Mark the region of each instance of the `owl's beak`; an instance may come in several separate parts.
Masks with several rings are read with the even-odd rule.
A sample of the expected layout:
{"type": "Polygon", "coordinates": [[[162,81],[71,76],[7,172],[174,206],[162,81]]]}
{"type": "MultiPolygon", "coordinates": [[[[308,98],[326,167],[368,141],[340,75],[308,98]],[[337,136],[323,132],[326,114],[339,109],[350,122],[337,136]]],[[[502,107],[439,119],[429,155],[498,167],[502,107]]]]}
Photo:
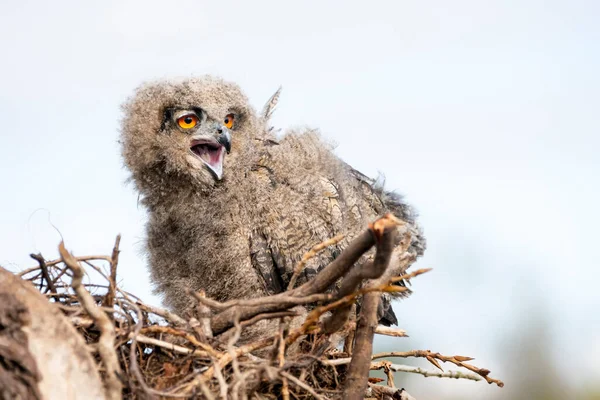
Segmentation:
{"type": "Polygon", "coordinates": [[[213,138],[208,138],[204,136],[192,140],[190,144],[190,149],[195,158],[200,160],[203,164],[214,176],[218,180],[222,179],[223,173],[223,162],[226,149],[221,143],[213,138]]]}
{"type": "Polygon", "coordinates": [[[225,147],[227,154],[229,154],[231,150],[231,136],[228,128],[222,126],[219,130],[220,133],[217,139],[217,140],[221,145],[225,147]]]}
{"type": "Polygon", "coordinates": [[[211,135],[201,134],[193,137],[190,144],[190,150],[192,154],[204,164],[217,180],[221,180],[223,176],[223,164],[225,152],[229,153],[231,150],[231,136],[229,130],[223,126],[218,126],[216,131],[217,135],[216,137],[211,135]]]}

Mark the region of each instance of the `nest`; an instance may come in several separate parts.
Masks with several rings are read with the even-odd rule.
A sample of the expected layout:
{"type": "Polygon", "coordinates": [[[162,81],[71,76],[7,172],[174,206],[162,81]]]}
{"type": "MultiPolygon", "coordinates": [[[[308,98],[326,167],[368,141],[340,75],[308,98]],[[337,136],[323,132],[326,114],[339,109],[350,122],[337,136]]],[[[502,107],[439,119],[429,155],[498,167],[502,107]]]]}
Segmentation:
{"type": "MultiPolygon", "coordinates": [[[[118,236],[111,255],[75,257],[60,243],[60,259],[46,260],[40,255],[32,255],[39,264],[17,275],[28,281],[51,302],[55,304],[85,342],[103,381],[106,398],[115,399],[160,398],[323,399],[346,398],[412,398],[406,390],[395,387],[393,373],[399,371],[430,376],[482,380],[502,386],[503,382],[489,377],[489,371],[466,363],[473,358],[462,356],[446,356],[426,350],[372,354],[373,337],[377,334],[400,337],[408,336],[402,329],[377,326],[377,309],[382,292],[397,294],[408,289],[394,283],[410,280],[430,270],[420,269],[400,277],[386,278],[385,272],[391,256],[400,222],[389,214],[372,224],[346,248],[339,257],[307,283],[294,287],[298,275],[307,261],[323,249],[342,239],[337,237],[316,246],[307,253],[295,270],[291,285],[284,293],[256,299],[236,300],[223,303],[206,298],[202,292],[188,294],[196,306],[193,315],[182,316],[145,303],[135,295],[124,291],[117,284],[117,274],[120,238],[118,236]],[[264,320],[277,320],[279,329],[250,342],[240,342],[244,330],[264,320]],[[387,357],[424,357],[437,369],[426,370],[382,360],[387,357]],[[376,252],[372,262],[353,268],[354,263],[374,245],[376,252]],[[291,325],[291,320],[299,317],[293,309],[299,305],[310,305],[310,310],[299,324],[291,325]],[[470,372],[444,371],[439,362],[449,362],[470,372]],[[369,378],[370,370],[383,370],[388,380],[369,378]],[[356,315],[354,303],[361,298],[360,312],[356,315]]],[[[414,257],[405,251],[400,259],[406,269],[414,262],[414,257]]],[[[407,233],[400,243],[407,250],[410,239],[407,233]]]]}

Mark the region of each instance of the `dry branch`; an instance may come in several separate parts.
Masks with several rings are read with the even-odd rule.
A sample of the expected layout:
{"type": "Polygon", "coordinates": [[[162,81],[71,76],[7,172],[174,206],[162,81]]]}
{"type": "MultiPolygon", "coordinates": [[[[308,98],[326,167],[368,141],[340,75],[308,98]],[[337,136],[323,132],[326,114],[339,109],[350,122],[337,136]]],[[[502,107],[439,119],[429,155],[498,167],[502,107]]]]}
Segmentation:
{"type": "Polygon", "coordinates": [[[105,366],[107,375],[106,380],[106,390],[107,398],[117,400],[121,398],[122,386],[118,376],[120,373],[120,367],[116,353],[114,349],[115,335],[115,327],[104,311],[99,309],[91,295],[82,284],[83,277],[84,273],[82,268],[77,261],[66,249],[62,241],[59,246],[59,251],[63,261],[70,268],[73,273],[73,277],[72,286],[77,295],[79,300],[86,311],[94,320],[101,332],[98,342],[98,350],[101,356],[105,366]]]}
{"type": "Polygon", "coordinates": [[[412,350],[414,351],[402,352],[386,352],[374,354],[372,358],[375,359],[386,357],[417,357],[426,358],[429,362],[442,371],[443,370],[437,360],[444,362],[450,362],[456,365],[467,369],[481,376],[490,384],[494,383],[500,387],[504,387],[504,383],[500,380],[494,379],[488,376],[490,371],[486,369],[476,367],[465,362],[473,360],[473,358],[464,356],[445,356],[438,353],[434,353],[429,350],[412,350]]]}
{"type": "Polygon", "coordinates": [[[49,291],[48,290],[53,293],[56,293],[56,287],[55,287],[53,279],[51,279],[48,270],[45,260],[41,254],[33,254],[33,253],[29,256],[37,261],[38,261],[41,272],[43,277],[47,283],[48,289],[45,291],[49,291]]]}
{"type": "Polygon", "coordinates": [[[103,305],[109,307],[113,307],[116,291],[116,287],[117,269],[119,253],[120,253],[119,247],[121,238],[120,233],[116,238],[115,244],[112,252],[110,266],[110,270],[109,289],[105,298],[104,297],[103,305]]]}
{"type": "Polygon", "coordinates": [[[293,289],[300,274],[304,268],[307,262],[314,257],[321,251],[330,246],[334,245],[338,243],[344,239],[344,235],[338,235],[338,236],[323,242],[315,246],[307,253],[303,256],[300,262],[294,269],[293,274],[288,285],[287,290],[293,289]]]}
{"type": "Polygon", "coordinates": [[[366,394],[367,396],[385,399],[400,400],[417,400],[407,392],[404,388],[398,389],[369,383],[368,391],[367,389],[366,394]]]}
{"type": "Polygon", "coordinates": [[[346,378],[344,394],[344,400],[361,399],[367,385],[368,375],[372,350],[374,332],[377,325],[377,310],[380,299],[379,293],[369,293],[364,296],[360,316],[357,323],[357,327],[355,335],[355,343],[350,366],[346,378]]]}
{"type": "MultiPolygon", "coordinates": [[[[270,297],[268,304],[258,305],[243,308],[240,312],[240,321],[246,320],[259,314],[284,310],[295,304],[284,301],[280,299],[300,298],[322,293],[337,281],[341,276],[345,274],[348,270],[374,243],[374,237],[370,229],[368,229],[351,242],[341,254],[315,277],[298,288],[276,295],[270,297]]],[[[219,313],[211,319],[211,325],[213,329],[213,334],[218,334],[231,327],[234,313],[237,311],[234,306],[219,313]]]]}
{"type": "MultiPolygon", "coordinates": [[[[373,340],[378,321],[377,313],[381,295],[375,291],[364,295],[361,309],[356,328],[354,350],[346,378],[344,394],[344,399],[361,399],[367,386],[368,374],[372,351],[373,340]]],[[[374,223],[372,229],[377,239],[377,250],[372,270],[367,268],[361,270],[357,273],[350,273],[342,285],[341,294],[348,294],[356,290],[363,278],[376,279],[383,275],[389,263],[394,247],[394,240],[397,232],[396,228],[397,224],[392,218],[379,219],[374,223]],[[347,286],[343,285],[348,282],[347,286]]],[[[326,332],[337,331],[346,321],[350,309],[348,304],[336,310],[326,326],[326,332]]]]}
{"type": "MultiPolygon", "coordinates": [[[[382,276],[386,271],[394,250],[394,243],[397,233],[397,226],[400,224],[398,220],[390,214],[378,220],[369,227],[377,239],[376,244],[377,249],[374,261],[365,265],[356,265],[344,278],[338,293],[338,298],[344,297],[356,291],[361,284],[367,279],[376,279],[382,276]]],[[[327,333],[333,333],[339,330],[345,324],[348,319],[352,305],[352,302],[335,310],[330,318],[325,322],[323,330],[327,333]]]]}

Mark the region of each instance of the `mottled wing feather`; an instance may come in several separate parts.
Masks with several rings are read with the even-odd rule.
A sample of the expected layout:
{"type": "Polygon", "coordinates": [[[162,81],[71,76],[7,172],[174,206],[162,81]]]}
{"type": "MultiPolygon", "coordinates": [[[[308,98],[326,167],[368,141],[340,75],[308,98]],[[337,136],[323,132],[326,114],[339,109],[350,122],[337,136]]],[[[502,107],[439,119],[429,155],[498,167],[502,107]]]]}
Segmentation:
{"type": "MultiPolygon", "coordinates": [[[[252,263],[265,283],[268,293],[277,293],[286,289],[295,267],[305,252],[315,245],[349,229],[355,234],[358,227],[363,227],[365,221],[387,212],[391,212],[414,227],[412,250],[421,256],[424,246],[424,241],[415,222],[415,214],[410,206],[403,202],[401,196],[384,190],[382,181],[372,179],[346,164],[341,165],[351,178],[348,189],[341,188],[335,178],[320,175],[321,188],[316,190],[309,204],[298,202],[307,197],[296,194],[307,186],[303,180],[308,176],[278,175],[277,165],[267,152],[255,170],[263,179],[267,179],[276,190],[281,190],[275,198],[283,199],[287,202],[284,216],[268,209],[266,218],[277,222],[271,227],[252,236],[252,263]]],[[[349,235],[343,242],[325,250],[308,262],[299,278],[297,286],[312,278],[333,260],[353,238],[349,235]]],[[[391,305],[391,296],[383,295],[378,311],[380,322],[385,325],[397,324],[397,319],[391,305]]],[[[301,142],[292,142],[297,146],[295,150],[300,152],[301,142]]],[[[399,282],[398,285],[404,286],[404,282],[399,282]]]]}
{"type": "Polygon", "coordinates": [[[287,287],[286,283],[282,280],[282,276],[274,258],[271,248],[269,248],[266,237],[261,232],[254,232],[250,238],[250,252],[252,265],[256,270],[262,279],[264,283],[265,290],[267,294],[274,294],[281,293],[287,287]]]}

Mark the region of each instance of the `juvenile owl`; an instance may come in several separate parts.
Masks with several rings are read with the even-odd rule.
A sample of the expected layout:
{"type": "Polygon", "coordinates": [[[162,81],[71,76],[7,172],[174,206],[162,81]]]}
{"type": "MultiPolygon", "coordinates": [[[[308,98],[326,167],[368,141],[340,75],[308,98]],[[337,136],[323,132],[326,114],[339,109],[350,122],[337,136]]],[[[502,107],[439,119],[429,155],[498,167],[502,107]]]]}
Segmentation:
{"type": "MultiPolygon", "coordinates": [[[[312,246],[340,234],[346,235],[345,239],[310,261],[300,280],[309,279],[335,258],[352,239],[366,228],[368,223],[387,212],[391,212],[408,223],[413,234],[410,250],[417,256],[422,254],[425,243],[415,222],[412,209],[397,196],[384,191],[372,180],[354,170],[334,155],[331,147],[313,130],[289,131],[279,138],[272,133],[268,120],[278,96],[273,97],[260,115],[248,104],[248,100],[237,85],[210,76],[176,81],[159,81],[142,85],[125,105],[121,140],[123,157],[149,216],[146,244],[152,280],[156,291],[164,296],[165,303],[176,312],[184,313],[193,306],[186,289],[205,290],[207,296],[220,301],[261,296],[281,292],[287,288],[294,267],[312,246]]],[[[388,298],[384,298],[380,312],[381,323],[395,324],[396,320],[388,298]]]]}

